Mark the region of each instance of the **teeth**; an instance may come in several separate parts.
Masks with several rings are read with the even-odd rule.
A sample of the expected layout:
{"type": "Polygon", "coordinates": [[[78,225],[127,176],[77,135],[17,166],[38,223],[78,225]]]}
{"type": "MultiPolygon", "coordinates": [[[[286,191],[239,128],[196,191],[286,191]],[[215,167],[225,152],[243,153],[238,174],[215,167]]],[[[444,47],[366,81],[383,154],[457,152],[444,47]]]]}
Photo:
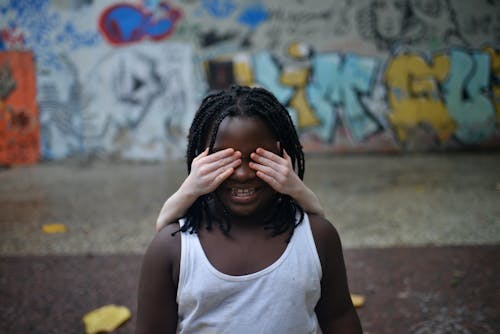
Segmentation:
{"type": "Polygon", "coordinates": [[[254,194],[255,192],[255,188],[232,188],[231,191],[232,196],[241,197],[250,196],[254,194]]]}

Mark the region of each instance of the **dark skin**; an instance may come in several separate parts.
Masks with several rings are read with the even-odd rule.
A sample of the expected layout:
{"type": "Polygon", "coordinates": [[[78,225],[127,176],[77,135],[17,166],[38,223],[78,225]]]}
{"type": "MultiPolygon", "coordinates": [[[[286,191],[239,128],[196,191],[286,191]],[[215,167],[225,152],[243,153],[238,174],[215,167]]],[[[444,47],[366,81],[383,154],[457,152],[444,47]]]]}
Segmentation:
{"type": "MultiPolygon", "coordinates": [[[[255,171],[249,165],[251,154],[260,147],[278,154],[276,140],[264,122],[258,118],[240,117],[224,119],[219,129],[213,151],[233,148],[242,153],[242,162],[230,177],[223,182],[215,193],[231,214],[231,230],[229,236],[224,235],[218,227],[213,227],[210,231],[203,227],[199,231],[199,238],[206,256],[213,266],[223,273],[236,276],[245,275],[259,271],[274,263],[283,253],[287,246],[286,240],[289,234],[286,232],[272,238],[270,230],[264,230],[262,222],[272,203],[274,191],[270,186],[256,176],[255,171]]],[[[172,236],[179,228],[179,224],[171,224],[162,229],[151,243],[143,259],[138,296],[138,312],[136,333],[176,333],[178,316],[176,299],[181,249],[180,232],[172,236]]],[[[321,297],[315,309],[323,333],[362,333],[360,322],[350,298],[340,238],[332,224],[322,217],[310,214],[310,224],[322,266],[321,297]]]]}

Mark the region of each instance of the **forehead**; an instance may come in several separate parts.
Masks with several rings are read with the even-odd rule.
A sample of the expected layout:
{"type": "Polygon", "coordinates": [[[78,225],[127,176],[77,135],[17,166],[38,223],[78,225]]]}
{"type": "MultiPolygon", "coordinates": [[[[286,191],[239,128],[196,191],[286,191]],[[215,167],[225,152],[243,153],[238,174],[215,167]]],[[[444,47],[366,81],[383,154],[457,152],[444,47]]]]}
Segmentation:
{"type": "Polygon", "coordinates": [[[275,151],[276,145],[276,139],[269,127],[260,117],[236,116],[234,117],[226,117],[220,124],[216,137],[214,146],[214,150],[229,148],[233,148],[242,151],[242,153],[255,151],[256,148],[261,147],[266,149],[275,151]]]}

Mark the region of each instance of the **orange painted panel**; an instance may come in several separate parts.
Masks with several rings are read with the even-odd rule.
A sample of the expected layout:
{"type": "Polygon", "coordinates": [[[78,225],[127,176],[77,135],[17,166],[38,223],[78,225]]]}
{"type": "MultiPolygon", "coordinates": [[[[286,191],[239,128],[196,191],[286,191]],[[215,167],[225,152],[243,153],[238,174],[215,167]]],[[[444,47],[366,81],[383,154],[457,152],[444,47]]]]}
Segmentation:
{"type": "Polygon", "coordinates": [[[40,130],[39,115],[36,97],[36,73],[33,53],[28,51],[8,51],[6,52],[0,52],[0,165],[10,165],[33,164],[39,160],[40,154],[40,130]]]}

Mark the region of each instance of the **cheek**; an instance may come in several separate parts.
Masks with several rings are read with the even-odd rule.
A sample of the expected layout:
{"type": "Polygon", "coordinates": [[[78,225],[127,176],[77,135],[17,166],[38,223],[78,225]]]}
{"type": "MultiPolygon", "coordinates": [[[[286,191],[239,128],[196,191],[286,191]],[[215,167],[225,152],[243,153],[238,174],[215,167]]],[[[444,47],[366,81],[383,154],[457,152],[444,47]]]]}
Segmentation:
{"type": "Polygon", "coordinates": [[[262,199],[267,201],[268,200],[272,198],[277,192],[270,186],[266,184],[268,183],[264,183],[261,189],[261,195],[262,199]]]}

